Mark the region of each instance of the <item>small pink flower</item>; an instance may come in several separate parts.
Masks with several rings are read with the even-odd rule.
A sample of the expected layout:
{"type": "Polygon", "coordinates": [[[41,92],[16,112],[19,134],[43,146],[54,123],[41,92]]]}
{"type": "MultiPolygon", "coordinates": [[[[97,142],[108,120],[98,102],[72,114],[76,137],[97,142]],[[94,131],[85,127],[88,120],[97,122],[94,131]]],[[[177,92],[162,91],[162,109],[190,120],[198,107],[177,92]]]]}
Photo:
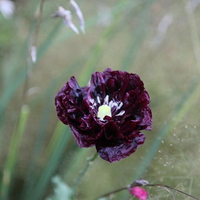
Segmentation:
{"type": "Polygon", "coordinates": [[[147,191],[144,189],[137,186],[135,187],[133,187],[129,189],[130,193],[134,196],[140,200],[146,200],[148,195],[147,191]]]}

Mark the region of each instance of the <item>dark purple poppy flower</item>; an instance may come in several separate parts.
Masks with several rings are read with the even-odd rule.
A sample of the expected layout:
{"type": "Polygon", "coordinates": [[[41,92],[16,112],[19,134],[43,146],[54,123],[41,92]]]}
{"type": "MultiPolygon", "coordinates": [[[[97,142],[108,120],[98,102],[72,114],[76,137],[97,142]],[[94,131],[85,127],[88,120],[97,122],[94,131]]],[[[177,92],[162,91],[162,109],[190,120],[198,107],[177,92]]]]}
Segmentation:
{"type": "Polygon", "coordinates": [[[59,119],[65,124],[69,125],[73,133],[77,143],[81,147],[90,147],[95,145],[98,153],[101,158],[110,162],[118,161],[121,159],[126,157],[135,152],[137,148],[143,144],[145,140],[145,135],[139,131],[142,130],[151,130],[152,118],[151,110],[149,105],[150,101],[150,97],[144,87],[143,83],[138,75],[121,71],[113,71],[110,69],[106,69],[103,73],[97,72],[91,75],[90,86],[80,87],[73,75],[70,79],[58,93],[55,99],[56,110],[59,119]]]}

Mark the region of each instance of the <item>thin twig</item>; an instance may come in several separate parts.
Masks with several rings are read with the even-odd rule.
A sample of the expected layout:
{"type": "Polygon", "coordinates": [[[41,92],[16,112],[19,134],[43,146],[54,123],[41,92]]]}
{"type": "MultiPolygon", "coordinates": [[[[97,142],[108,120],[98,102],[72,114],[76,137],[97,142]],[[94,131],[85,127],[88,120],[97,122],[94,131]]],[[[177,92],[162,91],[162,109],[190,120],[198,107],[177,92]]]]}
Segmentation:
{"type": "Polygon", "coordinates": [[[166,189],[172,190],[183,194],[197,200],[200,200],[200,198],[198,198],[192,195],[186,193],[180,190],[173,188],[170,187],[166,185],[158,184],[147,184],[149,185],[145,185],[150,187],[153,186],[158,187],[162,187],[166,189]]]}
{"type": "Polygon", "coordinates": [[[130,187],[129,186],[123,187],[110,192],[104,194],[94,199],[97,200],[104,197],[111,196],[109,195],[114,194],[124,190],[126,190],[130,187]]]}
{"type": "Polygon", "coordinates": [[[44,2],[46,0],[41,0],[40,3],[39,7],[39,11],[37,12],[35,16],[37,20],[37,23],[35,31],[33,37],[32,46],[37,46],[37,44],[39,32],[40,27],[41,23],[43,10],[44,2]]]}
{"type": "Polygon", "coordinates": [[[33,62],[36,62],[36,57],[37,57],[36,53],[37,53],[36,47],[37,49],[37,44],[39,32],[42,18],[43,9],[44,1],[46,0],[41,0],[40,2],[39,9],[35,14],[36,23],[37,23],[31,39],[28,48],[27,64],[26,68],[27,72],[26,77],[24,84],[22,96],[22,104],[26,103],[26,93],[29,87],[30,71],[31,67],[33,63],[32,52],[34,49],[35,57],[35,61],[33,62]]]}
{"type": "Polygon", "coordinates": [[[175,191],[185,195],[194,199],[199,200],[200,200],[200,198],[198,198],[192,195],[186,193],[180,190],[173,188],[170,187],[166,185],[158,184],[147,184],[146,185],[147,181],[145,183],[145,180],[138,180],[134,182],[131,185],[117,189],[115,190],[104,194],[95,199],[96,200],[97,200],[104,197],[111,196],[109,195],[114,194],[123,190],[128,190],[133,187],[137,186],[141,186],[146,187],[146,186],[153,187],[162,187],[167,190],[170,191],[175,191]]]}

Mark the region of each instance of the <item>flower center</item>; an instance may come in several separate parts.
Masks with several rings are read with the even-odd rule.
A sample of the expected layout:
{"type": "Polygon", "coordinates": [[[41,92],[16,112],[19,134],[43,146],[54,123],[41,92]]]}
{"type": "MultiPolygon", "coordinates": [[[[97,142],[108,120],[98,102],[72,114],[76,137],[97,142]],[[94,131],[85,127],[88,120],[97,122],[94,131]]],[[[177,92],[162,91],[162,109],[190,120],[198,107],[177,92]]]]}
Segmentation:
{"type": "Polygon", "coordinates": [[[98,119],[99,117],[102,121],[106,115],[107,116],[112,117],[111,112],[111,107],[107,105],[102,105],[100,106],[99,106],[97,115],[98,119]]]}

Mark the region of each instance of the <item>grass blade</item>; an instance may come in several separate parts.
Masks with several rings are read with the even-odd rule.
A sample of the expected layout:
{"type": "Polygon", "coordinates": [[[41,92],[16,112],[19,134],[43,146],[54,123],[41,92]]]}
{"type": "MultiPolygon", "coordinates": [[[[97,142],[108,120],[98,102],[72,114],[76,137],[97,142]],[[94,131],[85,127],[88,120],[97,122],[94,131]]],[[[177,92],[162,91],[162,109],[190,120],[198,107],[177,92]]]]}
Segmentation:
{"type": "Polygon", "coordinates": [[[67,143],[71,135],[68,128],[59,122],[57,127],[56,128],[50,143],[47,149],[47,155],[49,155],[50,156],[45,166],[43,172],[42,170],[41,175],[38,180],[34,183],[34,187],[32,188],[29,187],[23,199],[35,200],[42,199],[43,196],[45,192],[45,190],[49,183],[57,168],[62,157],[67,143]]]}
{"type": "Polygon", "coordinates": [[[14,169],[19,151],[20,144],[22,140],[26,125],[29,113],[29,109],[25,104],[21,109],[19,121],[15,130],[14,131],[12,136],[10,148],[5,166],[4,168],[2,181],[1,184],[1,190],[0,195],[1,193],[1,199],[8,199],[8,194],[11,184],[12,178],[13,172],[14,174],[14,169]]]}

